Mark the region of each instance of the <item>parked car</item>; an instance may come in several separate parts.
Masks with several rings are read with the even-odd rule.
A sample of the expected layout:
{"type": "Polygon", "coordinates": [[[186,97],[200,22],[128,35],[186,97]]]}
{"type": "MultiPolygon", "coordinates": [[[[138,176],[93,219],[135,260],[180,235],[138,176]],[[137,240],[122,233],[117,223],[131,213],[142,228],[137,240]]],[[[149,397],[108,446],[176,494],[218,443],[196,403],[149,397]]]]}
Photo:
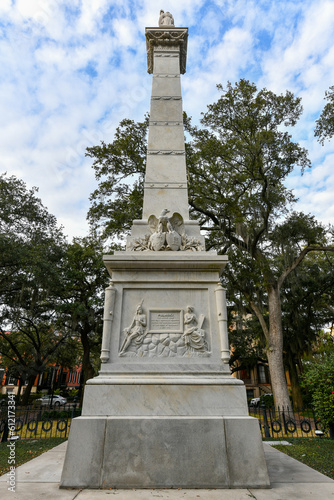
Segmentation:
{"type": "Polygon", "coordinates": [[[258,406],[260,402],[260,398],[259,397],[257,398],[252,398],[249,404],[249,406],[256,407],[258,406]]]}
{"type": "Polygon", "coordinates": [[[273,402],[273,396],[271,393],[267,393],[262,395],[260,396],[262,397],[252,398],[249,404],[250,407],[257,407],[262,405],[262,403],[265,403],[266,406],[272,406],[273,402]]]}
{"type": "Polygon", "coordinates": [[[52,395],[54,396],[48,395],[44,395],[46,396],[42,396],[42,398],[37,399],[36,402],[41,404],[42,406],[46,405],[47,406],[51,406],[59,407],[60,405],[64,405],[67,403],[67,399],[59,395],[52,395]]]}

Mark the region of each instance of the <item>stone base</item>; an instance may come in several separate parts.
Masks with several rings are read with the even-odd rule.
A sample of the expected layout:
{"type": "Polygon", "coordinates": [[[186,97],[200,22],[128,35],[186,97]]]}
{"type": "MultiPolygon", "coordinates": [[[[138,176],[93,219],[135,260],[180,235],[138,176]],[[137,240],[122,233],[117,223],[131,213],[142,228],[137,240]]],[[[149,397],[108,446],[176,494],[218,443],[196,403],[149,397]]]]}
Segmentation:
{"type": "Polygon", "coordinates": [[[107,377],[99,376],[87,382],[84,393],[82,416],[145,417],[182,417],[193,416],[210,417],[233,416],[244,417],[248,416],[248,410],[245,386],[243,382],[231,376],[218,376],[192,375],[148,376],[114,375],[107,377]]]}
{"type": "Polygon", "coordinates": [[[177,417],[173,416],[129,417],[105,417],[88,416],[75,418],[72,424],[61,481],[61,488],[118,488],[122,489],[147,488],[266,488],[270,486],[260,433],[257,419],[249,417],[177,417]]]}

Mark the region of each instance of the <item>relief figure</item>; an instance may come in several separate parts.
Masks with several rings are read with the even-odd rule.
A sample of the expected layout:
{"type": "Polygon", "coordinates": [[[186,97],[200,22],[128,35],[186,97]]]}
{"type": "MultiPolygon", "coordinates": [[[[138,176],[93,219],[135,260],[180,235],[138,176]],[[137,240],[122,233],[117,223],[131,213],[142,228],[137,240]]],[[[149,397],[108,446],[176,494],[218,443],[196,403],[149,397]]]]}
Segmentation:
{"type": "Polygon", "coordinates": [[[207,343],[205,339],[205,332],[202,327],[205,317],[204,315],[200,315],[199,320],[197,318],[194,312],[194,308],[191,306],[187,306],[187,311],[184,316],[184,320],[185,330],[183,336],[185,344],[188,348],[194,352],[204,352],[208,351],[208,347],[207,343]]]}
{"type": "Polygon", "coordinates": [[[143,313],[142,304],[141,302],[137,307],[136,312],[132,321],[131,325],[127,328],[124,329],[125,338],[121,347],[119,354],[120,356],[123,355],[130,345],[133,340],[137,344],[141,344],[146,334],[146,328],[147,322],[146,315],[143,313]]]}

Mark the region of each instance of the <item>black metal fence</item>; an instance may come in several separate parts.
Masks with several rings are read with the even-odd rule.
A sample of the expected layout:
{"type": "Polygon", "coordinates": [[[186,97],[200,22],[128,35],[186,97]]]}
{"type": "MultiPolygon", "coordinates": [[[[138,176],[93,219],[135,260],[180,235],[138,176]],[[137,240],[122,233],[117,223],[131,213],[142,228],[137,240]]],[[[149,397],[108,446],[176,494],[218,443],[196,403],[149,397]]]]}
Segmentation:
{"type": "Polygon", "coordinates": [[[313,410],[311,409],[300,409],[290,410],[289,408],[283,409],[268,408],[264,406],[257,407],[249,407],[249,412],[251,416],[258,418],[262,436],[264,438],[270,438],[274,439],[292,437],[315,437],[328,436],[328,432],[323,426],[321,422],[317,419],[313,410]]]}
{"type": "MultiPolygon", "coordinates": [[[[8,406],[1,406],[0,411],[0,441],[5,441],[9,439],[36,439],[52,437],[68,437],[70,427],[72,419],[81,414],[81,408],[75,403],[62,406],[51,407],[47,406],[16,407],[14,413],[8,406]]],[[[304,437],[327,436],[329,435],[315,415],[312,409],[295,410],[268,408],[263,406],[249,408],[249,414],[258,419],[262,437],[274,439],[292,437],[304,437]]]]}
{"type": "Polygon", "coordinates": [[[54,437],[68,437],[70,427],[72,419],[81,414],[81,408],[75,404],[66,404],[68,405],[54,407],[48,406],[44,406],[16,407],[14,412],[10,407],[2,406],[0,410],[0,441],[4,441],[18,439],[36,439],[54,437]]]}

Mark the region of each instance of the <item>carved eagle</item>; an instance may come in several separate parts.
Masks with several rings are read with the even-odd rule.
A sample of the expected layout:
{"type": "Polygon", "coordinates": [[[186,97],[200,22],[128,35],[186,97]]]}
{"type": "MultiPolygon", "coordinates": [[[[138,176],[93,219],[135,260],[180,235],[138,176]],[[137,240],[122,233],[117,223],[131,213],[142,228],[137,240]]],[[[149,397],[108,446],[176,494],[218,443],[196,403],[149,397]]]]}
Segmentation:
{"type": "Polygon", "coordinates": [[[170,210],[164,209],[158,218],[154,215],[151,215],[148,220],[149,227],[152,233],[159,232],[168,232],[175,231],[181,236],[185,235],[185,231],[184,224],[182,216],[178,213],[173,213],[173,217],[168,217],[167,214],[170,210]]]}

